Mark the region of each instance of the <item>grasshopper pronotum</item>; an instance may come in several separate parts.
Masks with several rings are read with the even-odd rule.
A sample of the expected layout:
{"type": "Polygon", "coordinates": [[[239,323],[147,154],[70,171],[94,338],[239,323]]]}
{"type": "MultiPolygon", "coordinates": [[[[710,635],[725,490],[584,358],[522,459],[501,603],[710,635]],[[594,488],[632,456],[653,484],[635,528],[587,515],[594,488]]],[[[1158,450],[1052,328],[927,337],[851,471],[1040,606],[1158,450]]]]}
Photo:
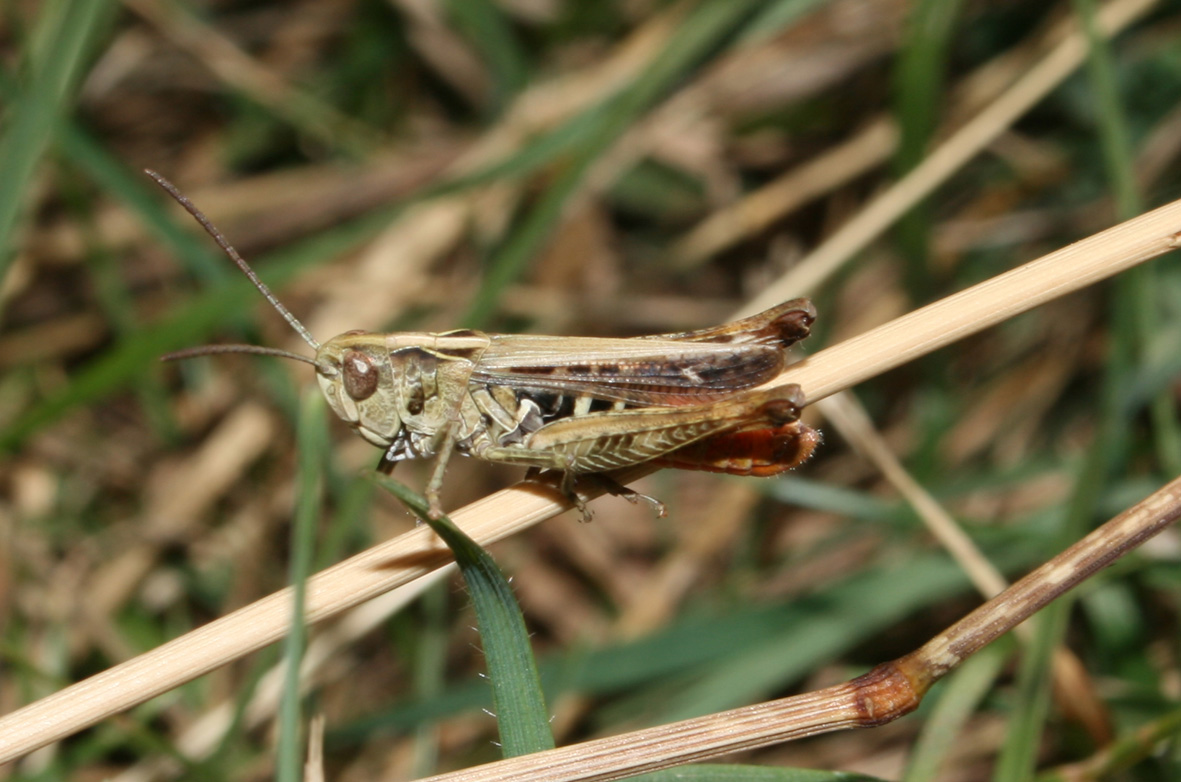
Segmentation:
{"type": "Polygon", "coordinates": [[[574,475],[602,472],[646,462],[685,469],[763,476],[778,474],[803,462],[819,442],[819,434],[797,420],[804,400],[799,386],[789,385],[764,390],[753,388],[775,377],[784,366],[787,346],[807,336],[817,314],[808,299],[791,300],[747,319],[703,330],[633,338],[602,338],[491,334],[465,329],[440,333],[348,331],[321,345],[279,301],[209,220],[165,178],[147,171],[201,225],[315,353],[313,357],[252,345],[219,345],[194,348],[166,355],[165,361],[230,351],[277,356],[312,364],[330,408],[370,442],[385,449],[379,468],[387,471],[406,459],[435,457],[436,465],[425,491],[433,517],[441,515],[439,492],[448,460],[454,452],[488,461],[563,472],[562,491],[588,516],[585,506],[574,490],[574,475]]]}

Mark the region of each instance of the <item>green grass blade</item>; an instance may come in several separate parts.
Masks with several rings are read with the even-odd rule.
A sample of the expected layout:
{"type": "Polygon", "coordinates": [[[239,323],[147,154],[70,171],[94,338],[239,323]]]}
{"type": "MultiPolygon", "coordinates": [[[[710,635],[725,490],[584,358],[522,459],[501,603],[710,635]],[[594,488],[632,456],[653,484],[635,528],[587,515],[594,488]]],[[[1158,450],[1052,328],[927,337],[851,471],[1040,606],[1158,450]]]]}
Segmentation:
{"type": "Polygon", "coordinates": [[[856,773],[795,768],[760,767],[743,765],[697,764],[681,766],[628,779],[646,782],[882,782],[879,778],[856,773]]]}
{"type": "Polygon", "coordinates": [[[1095,16],[1095,4],[1093,0],[1072,0],[1076,15],[1080,19],[1088,40],[1088,75],[1096,101],[1100,143],[1120,219],[1128,219],[1144,211],[1143,201],[1135,182],[1132,145],[1125,111],[1119,94],[1109,41],[1100,34],[1095,16]]]}
{"type": "Polygon", "coordinates": [[[69,97],[78,81],[88,53],[101,33],[106,30],[114,5],[107,0],[88,0],[84,2],[57,0],[43,5],[35,34],[36,42],[23,65],[25,79],[8,109],[6,122],[0,142],[0,194],[0,281],[4,278],[15,252],[14,234],[34,172],[44,155],[69,104],[69,97]]]}
{"type": "MultiPolygon", "coordinates": [[[[161,320],[138,331],[76,374],[70,384],[31,407],[0,431],[0,452],[13,450],[38,431],[75,408],[92,402],[131,384],[136,377],[155,365],[163,353],[204,342],[220,326],[224,326],[248,310],[259,296],[247,280],[232,279],[205,291],[161,320]]],[[[257,265],[266,270],[264,276],[272,287],[278,287],[302,269],[342,252],[373,235],[388,223],[388,213],[368,217],[321,235],[315,239],[277,254],[257,265]]]]}
{"type": "Polygon", "coordinates": [[[490,316],[502,291],[520,276],[557,227],[571,197],[579,190],[592,163],[602,154],[662,96],[683,79],[707,55],[717,50],[758,4],[750,0],[732,0],[726,3],[704,3],[687,18],[665,49],[630,86],[574,120],[588,127],[588,138],[582,146],[574,151],[560,173],[518,228],[491,260],[480,291],[463,322],[470,327],[483,326],[490,316]]]}
{"type": "Polygon", "coordinates": [[[140,171],[131,171],[105,149],[88,133],[73,123],[65,122],[58,131],[58,147],[69,160],[84,171],[101,191],[112,195],[138,216],[148,231],[167,247],[188,273],[207,283],[227,279],[234,270],[221,253],[211,246],[207,236],[192,230],[177,219],[169,201],[161,196],[159,187],[140,171]]]}
{"type": "Polygon", "coordinates": [[[328,441],[324,399],[317,389],[310,389],[302,396],[297,434],[298,462],[297,493],[291,543],[290,581],[293,588],[292,616],[291,625],[284,647],[284,688],[279,713],[279,746],[276,778],[282,782],[300,782],[303,767],[300,669],[306,645],[307,634],[304,617],[306,579],[312,574],[317,524],[319,518],[323,478],[323,459],[328,450],[328,441]]]}
{"type": "Polygon", "coordinates": [[[761,641],[738,647],[723,664],[714,664],[704,676],[689,684],[682,685],[652,719],[662,723],[722,710],[762,699],[796,681],[827,660],[837,659],[937,600],[970,588],[962,570],[941,555],[929,555],[859,574],[821,594],[807,596],[786,609],[793,621],[786,622],[777,633],[761,641]]]}
{"type": "Polygon", "coordinates": [[[1012,651],[1012,640],[1007,638],[980,651],[949,678],[945,685],[928,698],[934,705],[908,762],[904,782],[925,782],[938,779],[941,766],[954,747],[965,724],[994,685],[1012,651]]]}
{"type": "MultiPolygon", "coordinates": [[[[423,621],[417,626],[414,647],[415,661],[413,674],[414,695],[420,700],[427,701],[437,699],[444,690],[449,638],[445,621],[447,605],[447,582],[443,581],[427,590],[420,599],[423,609],[423,621]]],[[[410,776],[415,779],[432,775],[437,771],[440,749],[439,727],[431,721],[424,721],[415,726],[414,753],[410,776]]]]}
{"type": "Polygon", "coordinates": [[[1181,779],[1175,748],[1178,737],[1181,733],[1181,710],[1173,710],[1131,732],[1124,733],[1099,753],[1078,764],[1070,764],[1037,776],[1038,782],[1075,782],[1082,780],[1135,779],[1132,775],[1121,776],[1121,772],[1128,772],[1134,765],[1154,756],[1161,761],[1156,779],[1181,779]],[[1164,741],[1171,741],[1174,749],[1170,751],[1161,746],[1164,741]]]}
{"type": "MultiPolygon", "coordinates": [[[[943,86],[946,63],[961,4],[958,0],[919,0],[910,13],[905,39],[894,73],[894,115],[900,131],[899,146],[893,162],[896,176],[905,175],[925,158],[942,109],[945,104],[943,86]]],[[[929,301],[933,287],[928,256],[932,219],[928,206],[930,198],[918,204],[899,220],[894,230],[895,237],[907,260],[907,286],[914,301],[929,301]]]]}
{"type": "MultiPolygon", "coordinates": [[[[134,303],[134,298],[119,273],[116,257],[96,240],[89,242],[87,263],[96,297],[105,317],[120,338],[124,338],[134,333],[141,327],[134,303]]],[[[167,392],[161,375],[151,374],[136,384],[135,391],[150,423],[159,439],[176,442],[178,429],[167,398],[167,392]]]]}
{"type": "Polygon", "coordinates": [[[742,44],[754,44],[778,34],[808,13],[831,0],[777,0],[766,5],[745,28],[740,37],[742,44]]]}
{"type": "Polygon", "coordinates": [[[481,53],[483,62],[487,65],[494,85],[493,103],[491,107],[498,114],[524,86],[528,78],[529,66],[528,60],[508,21],[498,5],[487,0],[450,0],[447,4],[448,14],[456,26],[481,53]]]}
{"type": "MultiPolygon", "coordinates": [[[[783,666],[799,666],[798,656],[811,656],[816,643],[811,637],[830,624],[829,611],[841,612],[854,625],[863,621],[864,613],[895,602],[896,597],[879,597],[856,615],[856,604],[866,595],[888,590],[882,585],[906,584],[906,578],[885,577],[880,569],[850,578],[793,602],[736,606],[692,612],[655,634],[619,645],[590,650],[578,650],[540,662],[543,686],[552,699],[567,691],[595,697],[632,696],[636,699],[618,709],[632,722],[638,712],[652,713],[653,693],[672,681],[678,693],[685,691],[684,681],[702,682],[704,675],[737,667],[736,650],[772,650],[763,656],[781,668],[774,676],[760,673],[765,687],[752,697],[771,697],[794,673],[783,666]],[[785,659],[776,663],[774,653],[785,659]]],[[[333,732],[333,741],[349,741],[377,730],[404,730],[424,720],[433,720],[488,705],[484,683],[471,681],[454,686],[428,702],[400,704],[387,712],[356,721],[333,732]]],[[[900,615],[910,615],[968,586],[965,576],[942,557],[933,556],[901,562],[892,572],[910,574],[913,565],[920,574],[937,569],[936,580],[948,576],[950,581],[923,581],[927,587],[938,586],[941,591],[915,590],[921,599],[901,599],[900,615]]],[[[1036,562],[1047,545],[1042,535],[1030,535],[1034,525],[1027,523],[1001,533],[986,550],[1003,569],[1024,568],[1036,562]]],[[[843,652],[871,639],[881,631],[871,627],[862,632],[853,631],[839,647],[843,652]]],[[[676,703],[680,713],[700,714],[707,703],[676,703]]],[[[730,697],[720,703],[731,705],[736,699],[730,697]]]]}
{"type": "Polygon", "coordinates": [[[512,757],[553,748],[554,743],[537,667],[529,642],[529,635],[521,611],[510,586],[490,556],[447,518],[431,520],[425,501],[397,481],[378,475],[377,480],[432,528],[452,550],[469,591],[476,613],[487,664],[494,711],[497,720],[504,757],[512,757]]]}
{"type": "MultiPolygon", "coordinates": [[[[1022,782],[1033,778],[1051,699],[1053,652],[1064,640],[1071,608],[1077,595],[1068,591],[1028,622],[1034,629],[1034,641],[1024,649],[1018,675],[1018,690],[993,778],[999,782],[1022,782]]],[[[1100,504],[1102,490],[1116,460],[1123,452],[1117,432],[1120,426],[1118,396],[1114,391],[1121,386],[1117,381],[1122,362],[1109,356],[1104,381],[1105,397],[1100,411],[1101,425],[1080,469],[1059,531],[1056,550],[1063,549],[1083,535],[1100,504]]]]}
{"type": "MultiPolygon", "coordinates": [[[[1102,383],[1102,399],[1095,436],[1081,469],[1068,507],[1057,548],[1064,548],[1087,531],[1098,509],[1101,491],[1110,477],[1121,472],[1131,450],[1129,409],[1124,401],[1125,390],[1132,386],[1141,346],[1147,344],[1155,320],[1148,276],[1154,270],[1140,267],[1123,276],[1115,285],[1111,340],[1102,383]]],[[[1016,782],[1033,778],[1051,698],[1051,668],[1054,648],[1064,640],[1074,596],[1068,593],[1042,611],[1035,621],[1035,641],[1021,662],[1014,712],[994,774],[994,779],[1016,782]]],[[[1076,0],[1075,8],[1090,39],[1090,74],[1100,95],[1101,128],[1108,171],[1122,209],[1135,207],[1136,195],[1131,187],[1120,182],[1131,182],[1130,151],[1123,116],[1105,44],[1097,34],[1092,3],[1076,0]]],[[[1170,431],[1176,427],[1168,420],[1162,425],[1170,431]]],[[[1173,410],[1167,410],[1167,418],[1174,418],[1173,410]]]]}
{"type": "MultiPolygon", "coordinates": [[[[1088,41],[1088,75],[1096,99],[1099,137],[1106,168],[1120,219],[1128,219],[1144,211],[1144,200],[1136,184],[1133,147],[1127,115],[1119,91],[1110,43],[1100,35],[1096,25],[1094,0],[1074,0],[1073,4],[1086,32],[1088,41]]],[[[1154,295],[1159,286],[1157,265],[1149,265],[1129,271],[1120,286],[1131,301],[1126,314],[1134,323],[1137,358],[1144,359],[1150,344],[1159,331],[1163,319],[1160,304],[1154,295]]],[[[1169,475],[1181,474],[1181,426],[1170,392],[1160,392],[1150,402],[1149,411],[1152,418],[1154,443],[1164,472],[1169,475]]]]}
{"type": "Polygon", "coordinates": [[[1007,726],[1006,739],[994,770],[993,779],[997,782],[1022,782],[1033,778],[1040,745],[1051,703],[1051,669],[1054,651],[1064,636],[1072,600],[1060,598],[1031,620],[1037,629],[1034,642],[1022,659],[1018,674],[1016,708],[1007,726]]]}

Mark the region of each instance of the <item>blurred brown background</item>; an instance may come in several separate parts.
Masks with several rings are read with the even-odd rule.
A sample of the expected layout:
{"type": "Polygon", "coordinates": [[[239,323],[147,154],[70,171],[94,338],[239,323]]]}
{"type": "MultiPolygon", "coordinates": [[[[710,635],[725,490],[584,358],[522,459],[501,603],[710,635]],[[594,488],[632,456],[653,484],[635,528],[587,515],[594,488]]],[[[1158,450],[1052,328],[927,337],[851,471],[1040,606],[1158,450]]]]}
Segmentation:
{"type": "MultiPolygon", "coordinates": [[[[1178,3],[842,0],[697,2],[537,0],[130,1],[11,3],[0,10],[0,692],[2,714],[283,587],[295,486],[294,416],[308,366],[229,355],[161,367],[159,354],[213,341],[308,349],[140,169],[154,168],[176,183],[214,222],[321,341],[347,329],[438,331],[461,326],[552,334],[633,335],[719,324],[843,229],[982,110],[1013,92],[1093,6],[1127,11],[1125,30],[1082,51],[1070,76],[862,252],[810,289],[821,317],[805,348],[814,351],[1179,195],[1178,3]]],[[[663,472],[637,486],[668,504],[668,519],[613,498],[598,501],[593,524],[568,514],[495,547],[533,630],[559,743],[749,703],[838,681],[916,646],[979,601],[879,473],[830,430],[819,455],[788,478],[763,481],[663,472]]],[[[1114,514],[1181,469],[1175,402],[1181,283],[1174,260],[1066,299],[856,389],[898,456],[1006,571],[1018,572],[1050,556],[1072,532],[1114,514]],[[1102,480],[1078,481],[1098,451],[1102,480]]],[[[359,636],[341,636],[308,704],[328,717],[327,767],[332,779],[407,778],[496,758],[473,623],[463,591],[452,582],[359,636]]],[[[1178,717],[1178,539],[1169,533],[1082,595],[1067,633],[1117,739],[1156,756],[1120,771],[1120,779],[1170,779],[1178,770],[1169,724],[1178,717]]],[[[245,706],[276,652],[246,659],[5,770],[8,778],[267,778],[272,772],[272,718],[245,706]],[[196,739],[201,720],[218,707],[243,715],[196,739]]],[[[380,453],[333,421],[317,556],[320,568],[413,526],[413,518],[365,479],[380,453]]],[[[1006,645],[958,737],[943,745],[934,779],[986,779],[1040,695],[1015,686],[1020,652],[1006,645]]],[[[902,777],[926,723],[922,715],[873,732],[833,736],[742,757],[743,762],[902,777]]],[[[1096,757],[1108,736],[1056,707],[1032,736],[1038,769],[1096,757]]],[[[445,482],[449,509],[520,478],[519,471],[456,459],[445,482]]],[[[405,465],[397,477],[421,489],[430,465],[405,465]]]]}

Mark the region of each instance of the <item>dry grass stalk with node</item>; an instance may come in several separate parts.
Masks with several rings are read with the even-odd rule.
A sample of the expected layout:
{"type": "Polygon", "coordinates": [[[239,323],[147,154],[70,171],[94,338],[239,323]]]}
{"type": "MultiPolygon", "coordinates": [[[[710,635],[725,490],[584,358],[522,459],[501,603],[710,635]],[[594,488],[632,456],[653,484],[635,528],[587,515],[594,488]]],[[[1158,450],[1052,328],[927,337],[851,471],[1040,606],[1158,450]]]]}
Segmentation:
{"type": "Polygon", "coordinates": [[[153,779],[279,775],[411,779],[607,779],[709,760],[690,774],[921,780],[1171,778],[1178,714],[1177,480],[1181,467],[1176,388],[1181,278],[1173,255],[1181,228],[1172,8],[1152,1],[957,4],[860,0],[602,5],[539,3],[301,7],[265,2],[204,9],[134,0],[118,18],[14,8],[19,78],[2,86],[12,110],[0,127],[0,487],[0,775],[153,779]],[[138,170],[164,170],[242,252],[287,325],[138,170]],[[444,515],[496,558],[512,586],[447,526],[444,515]],[[346,423],[326,420],[312,374],[346,423]],[[160,356],[223,353],[161,366],[160,356]]]}

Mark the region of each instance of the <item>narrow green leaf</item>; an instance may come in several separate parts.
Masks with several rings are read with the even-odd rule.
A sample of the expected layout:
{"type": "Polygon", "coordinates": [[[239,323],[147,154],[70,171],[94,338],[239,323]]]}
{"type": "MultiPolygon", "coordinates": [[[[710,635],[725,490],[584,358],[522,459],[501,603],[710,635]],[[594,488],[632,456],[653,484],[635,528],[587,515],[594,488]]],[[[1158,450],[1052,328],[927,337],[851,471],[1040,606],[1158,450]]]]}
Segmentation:
{"type": "Polygon", "coordinates": [[[688,16],[668,45],[631,85],[573,120],[584,126],[588,135],[584,144],[574,150],[560,172],[513,234],[491,260],[479,293],[463,322],[472,327],[482,326],[490,316],[502,291],[522,274],[529,263],[556,229],[571,197],[580,190],[591,165],[661,97],[684,78],[703,58],[717,49],[759,4],[753,0],[731,0],[725,3],[704,3],[688,16]]]}
{"type": "Polygon", "coordinates": [[[766,5],[747,25],[740,37],[742,44],[755,44],[779,34],[791,26],[806,14],[827,3],[832,0],[775,0],[766,5]]]}
{"type": "Polygon", "coordinates": [[[87,132],[75,124],[65,121],[58,132],[57,143],[62,153],[75,165],[82,169],[102,192],[111,194],[137,216],[148,231],[164,244],[189,273],[208,284],[230,277],[234,269],[203,233],[196,232],[176,218],[168,200],[162,197],[158,186],[140,171],[131,171],[87,132]]]}
{"type": "Polygon", "coordinates": [[[15,97],[8,108],[0,141],[0,245],[0,281],[2,281],[15,252],[13,233],[20,218],[33,175],[52,139],[62,116],[68,112],[69,99],[79,79],[88,53],[100,34],[106,30],[114,4],[107,0],[88,0],[84,2],[57,0],[45,4],[38,17],[35,42],[22,66],[22,78],[15,97]]]}
{"type": "MultiPolygon", "coordinates": [[[[789,607],[786,614],[796,621],[784,623],[773,636],[734,649],[725,661],[714,665],[695,681],[679,685],[675,696],[649,718],[661,723],[688,718],[760,700],[803,677],[826,661],[837,659],[934,601],[970,588],[961,569],[941,554],[914,558],[856,575],[818,595],[810,595],[789,607]]],[[[617,708],[624,712],[630,707],[626,702],[617,708]]]]}
{"type": "MultiPolygon", "coordinates": [[[[1120,219],[1128,219],[1144,211],[1144,200],[1136,182],[1133,147],[1127,114],[1119,89],[1110,43],[1098,32],[1094,0],[1074,0],[1075,11],[1081,20],[1088,39],[1088,75],[1096,98],[1099,138],[1109,179],[1120,219]]],[[[1123,316],[1133,321],[1136,358],[1146,359],[1150,345],[1160,330],[1163,321],[1160,303],[1155,294],[1158,288],[1159,265],[1154,264],[1131,269],[1120,283],[1121,298],[1129,299],[1123,316]]],[[[1171,391],[1161,391],[1150,402],[1149,411],[1153,421],[1153,435],[1158,457],[1164,472],[1169,475],[1181,474],[1181,428],[1171,391]]]]}
{"type": "MultiPolygon", "coordinates": [[[[925,158],[944,104],[943,85],[946,63],[961,4],[960,0],[918,0],[911,10],[904,41],[894,73],[894,115],[900,131],[900,138],[893,169],[899,177],[906,174],[925,158]]],[[[908,211],[895,226],[894,235],[907,261],[907,283],[912,299],[919,302],[929,300],[934,289],[929,262],[929,250],[932,219],[927,199],[908,211]]]]}
{"type": "Polygon", "coordinates": [[[431,519],[424,499],[392,479],[378,474],[377,480],[431,527],[452,550],[473,601],[488,667],[494,713],[497,720],[504,757],[512,757],[553,748],[554,743],[537,667],[529,642],[529,634],[511,588],[491,557],[447,518],[431,519]]]}
{"type": "Polygon", "coordinates": [[[1030,620],[1037,629],[1034,642],[1023,657],[1018,673],[1016,707],[1007,726],[1006,739],[994,769],[993,778],[997,782],[1022,782],[1033,778],[1039,749],[1051,703],[1051,668],[1054,651],[1064,636],[1072,600],[1060,598],[1030,620]]]}
{"type": "MultiPolygon", "coordinates": [[[[687,693],[686,681],[699,685],[719,709],[735,704],[733,696],[724,701],[712,695],[725,688],[707,686],[704,678],[719,670],[721,675],[759,660],[745,655],[749,650],[769,666],[779,665],[778,673],[757,672],[761,682],[759,689],[740,682],[747,695],[739,704],[765,698],[812,669],[819,646],[833,644],[829,635],[835,619],[848,624],[848,636],[836,647],[838,655],[874,639],[882,630],[877,624],[863,625],[867,616],[883,609],[904,617],[969,587],[966,577],[943,555],[930,555],[901,561],[884,573],[882,568],[860,574],[789,603],[730,605],[723,611],[710,610],[681,617],[675,624],[653,635],[616,646],[574,652],[544,661],[539,666],[545,691],[553,697],[565,691],[600,697],[634,693],[636,699],[621,703],[618,711],[634,722],[638,712],[654,713],[654,690],[672,686],[677,693],[687,693]],[[908,586],[911,576],[921,580],[918,589],[905,589],[906,595],[889,596],[894,585],[908,586]]],[[[357,721],[332,733],[335,741],[364,736],[375,730],[400,730],[487,704],[483,682],[455,685],[429,702],[402,704],[384,714],[357,721]]],[[[986,550],[1002,569],[1026,568],[1039,559],[1043,541],[1035,536],[1038,545],[1030,545],[1031,523],[1001,533],[986,550]]],[[[695,716],[709,710],[705,701],[686,697],[674,704],[679,715],[695,716]]]]}
{"type": "MultiPolygon", "coordinates": [[[[87,404],[127,386],[140,374],[157,363],[163,353],[206,341],[209,335],[247,310],[258,295],[247,280],[231,278],[224,283],[208,289],[160,320],[134,333],[77,373],[70,384],[34,405],[0,431],[0,452],[13,450],[33,434],[76,407],[87,404]]],[[[388,223],[388,214],[372,215],[275,255],[273,262],[264,261],[258,265],[266,270],[265,278],[272,287],[277,287],[301,270],[336,254],[371,236],[388,223]]]]}
{"type": "Polygon", "coordinates": [[[1088,74],[1096,101],[1099,138],[1120,219],[1128,219],[1143,211],[1143,200],[1135,183],[1134,158],[1127,118],[1119,92],[1110,44],[1100,33],[1095,15],[1095,0],[1073,0],[1073,6],[1087,36],[1088,46],[1088,74]]]}
{"type": "MultiPolygon", "coordinates": [[[[1102,384],[1102,400],[1094,437],[1066,508],[1058,548],[1064,548],[1083,535],[1094,521],[1103,488],[1129,458],[1131,426],[1125,396],[1131,386],[1138,362],[1148,344],[1156,323],[1156,302],[1152,296],[1151,268],[1140,267],[1125,274],[1115,283],[1112,312],[1112,339],[1108,347],[1102,384]]],[[[1063,642],[1075,596],[1068,593],[1042,611],[1034,620],[1035,642],[1022,659],[1013,716],[993,776],[1005,782],[1022,782],[1033,777],[1051,699],[1051,667],[1054,648],[1063,642]]],[[[1090,76],[1099,98],[1101,131],[1106,162],[1121,210],[1139,211],[1131,174],[1131,152],[1123,110],[1115,84],[1107,43],[1099,35],[1091,0],[1075,0],[1074,7],[1088,36],[1090,76]]],[[[1159,431],[1167,433],[1158,443],[1163,463],[1175,462],[1177,428],[1170,398],[1165,409],[1153,408],[1159,431]]]]}
{"type": "MultiPolygon", "coordinates": [[[[445,670],[448,659],[449,634],[446,622],[447,582],[442,581],[426,591],[421,598],[423,619],[416,629],[414,643],[413,689],[416,699],[427,701],[437,699],[443,693],[445,685],[445,670]]],[[[422,721],[416,725],[413,747],[414,757],[409,775],[415,779],[432,775],[437,771],[440,749],[440,739],[438,726],[430,721],[422,721]]]]}
{"type": "Polygon", "coordinates": [[[291,542],[290,579],[292,586],[292,619],[284,650],[285,678],[279,717],[279,744],[277,754],[277,779],[281,782],[298,782],[302,779],[303,755],[301,738],[303,726],[300,685],[300,669],[306,645],[305,606],[305,580],[311,575],[323,480],[323,460],[328,444],[324,399],[317,389],[308,389],[302,397],[297,433],[298,463],[297,494],[291,542]]]}
{"type": "Polygon", "coordinates": [[[1130,774],[1120,775],[1151,756],[1159,766],[1150,773],[1142,777],[1152,779],[1180,779],[1175,747],[1181,731],[1181,709],[1169,711],[1157,719],[1142,725],[1137,725],[1135,730],[1123,731],[1111,744],[1085,761],[1081,770],[1078,765],[1066,765],[1038,775],[1039,782],[1077,782],[1081,780],[1136,779],[1141,778],[1130,774]],[[1170,742],[1173,747],[1172,751],[1163,746],[1161,742],[1170,742]]]}
{"type": "Polygon", "coordinates": [[[488,0],[450,0],[447,4],[448,13],[458,28],[478,49],[491,74],[495,89],[493,109],[498,113],[525,84],[528,76],[528,62],[523,49],[514,34],[511,26],[498,5],[488,0]]]}
{"type": "Polygon", "coordinates": [[[911,754],[903,782],[922,782],[939,779],[940,768],[946,758],[954,749],[964,725],[994,684],[1004,665],[1011,655],[1012,639],[1005,638],[979,652],[953,673],[942,687],[927,698],[936,701],[911,754]]]}
{"type": "Polygon", "coordinates": [[[738,765],[696,764],[682,766],[631,778],[645,782],[881,782],[880,778],[850,772],[738,765]]]}

